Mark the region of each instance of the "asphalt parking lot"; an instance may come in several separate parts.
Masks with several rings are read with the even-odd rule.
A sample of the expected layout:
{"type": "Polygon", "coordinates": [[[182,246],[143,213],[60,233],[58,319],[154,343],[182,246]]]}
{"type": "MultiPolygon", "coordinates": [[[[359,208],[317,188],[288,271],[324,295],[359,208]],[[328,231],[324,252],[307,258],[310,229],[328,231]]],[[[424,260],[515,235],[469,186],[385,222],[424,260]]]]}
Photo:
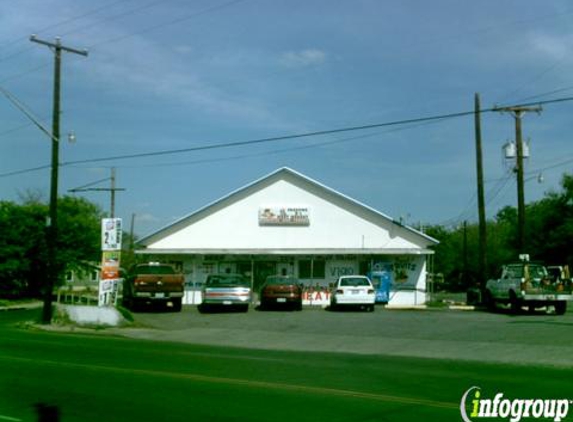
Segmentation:
{"type": "Polygon", "coordinates": [[[495,313],[441,309],[415,310],[389,310],[379,307],[373,313],[357,311],[332,312],[319,308],[306,308],[302,311],[261,311],[251,308],[248,313],[231,312],[199,313],[196,306],[184,306],[181,313],[155,311],[135,313],[136,328],[113,329],[117,334],[134,338],[144,338],[170,341],[264,349],[353,353],[375,355],[420,357],[475,361],[572,367],[573,345],[573,311],[560,316],[540,312],[515,316],[503,311],[495,313]]]}

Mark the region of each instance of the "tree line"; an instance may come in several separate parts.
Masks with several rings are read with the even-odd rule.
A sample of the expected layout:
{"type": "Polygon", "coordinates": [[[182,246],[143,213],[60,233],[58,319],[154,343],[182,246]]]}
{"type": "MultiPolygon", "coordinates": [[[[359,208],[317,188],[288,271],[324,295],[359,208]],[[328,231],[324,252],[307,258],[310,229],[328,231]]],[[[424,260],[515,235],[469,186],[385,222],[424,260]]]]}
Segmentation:
{"type": "Polygon", "coordinates": [[[477,223],[468,223],[452,228],[441,226],[430,226],[425,229],[426,233],[441,242],[435,247],[434,272],[441,274],[447,287],[452,290],[463,290],[476,286],[478,282],[485,282],[488,278],[497,277],[502,264],[517,260],[520,253],[529,253],[531,261],[538,261],[548,265],[567,265],[573,270],[573,175],[563,174],[559,191],[547,192],[541,200],[532,202],[525,206],[526,228],[525,251],[519,251],[518,246],[517,219],[517,208],[508,206],[503,208],[493,218],[487,221],[486,280],[478,280],[479,250],[479,228],[477,223]]]}
{"type": "MultiPolygon", "coordinates": [[[[23,297],[41,297],[47,269],[46,224],[49,206],[34,195],[27,195],[18,202],[0,201],[0,296],[23,297]]],[[[541,200],[529,203],[526,207],[526,251],[532,259],[548,264],[569,265],[573,270],[573,175],[564,174],[559,191],[546,193],[541,200]]],[[[79,197],[65,196],[58,199],[58,210],[57,269],[63,284],[66,272],[71,271],[90,273],[101,260],[101,220],[106,215],[97,205],[79,197]]],[[[469,223],[458,227],[450,228],[441,225],[427,226],[424,232],[441,242],[435,247],[434,272],[442,275],[447,289],[463,291],[479,282],[478,277],[478,256],[479,234],[477,223],[469,223]]],[[[495,276],[502,264],[516,260],[520,252],[517,247],[517,210],[509,206],[500,210],[487,224],[487,276],[495,276]]],[[[123,265],[128,265],[133,258],[131,254],[124,254],[123,265]]],[[[124,240],[124,246],[132,243],[124,240]]]]}

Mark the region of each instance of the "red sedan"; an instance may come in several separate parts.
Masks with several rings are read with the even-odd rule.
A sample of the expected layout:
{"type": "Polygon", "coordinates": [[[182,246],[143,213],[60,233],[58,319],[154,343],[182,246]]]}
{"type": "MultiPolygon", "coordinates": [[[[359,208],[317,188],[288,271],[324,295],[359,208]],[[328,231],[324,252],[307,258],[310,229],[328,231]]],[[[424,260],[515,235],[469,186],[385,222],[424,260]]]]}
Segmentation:
{"type": "Polygon", "coordinates": [[[302,310],[302,288],[298,280],[294,278],[286,276],[277,276],[268,276],[260,291],[260,305],[262,309],[266,309],[272,306],[288,306],[298,310],[302,310]]]}

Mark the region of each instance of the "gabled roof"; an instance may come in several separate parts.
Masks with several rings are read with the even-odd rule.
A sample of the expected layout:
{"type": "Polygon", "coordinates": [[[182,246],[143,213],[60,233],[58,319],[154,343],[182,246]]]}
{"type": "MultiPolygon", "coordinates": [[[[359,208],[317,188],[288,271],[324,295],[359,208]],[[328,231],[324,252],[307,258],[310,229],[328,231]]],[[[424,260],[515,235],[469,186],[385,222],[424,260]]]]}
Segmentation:
{"type": "Polygon", "coordinates": [[[143,246],[147,246],[154,243],[203,218],[220,209],[228,206],[251,194],[260,190],[280,180],[285,180],[320,191],[326,196],[334,197],[345,203],[350,207],[358,207],[376,217],[381,218],[414,234],[422,238],[427,242],[435,244],[439,243],[437,240],[411,227],[404,225],[381,212],[333,189],[326,186],[319,182],[288,167],[282,167],[267,175],[247,185],[242,187],[211,203],[142,238],[137,243],[143,246]]]}

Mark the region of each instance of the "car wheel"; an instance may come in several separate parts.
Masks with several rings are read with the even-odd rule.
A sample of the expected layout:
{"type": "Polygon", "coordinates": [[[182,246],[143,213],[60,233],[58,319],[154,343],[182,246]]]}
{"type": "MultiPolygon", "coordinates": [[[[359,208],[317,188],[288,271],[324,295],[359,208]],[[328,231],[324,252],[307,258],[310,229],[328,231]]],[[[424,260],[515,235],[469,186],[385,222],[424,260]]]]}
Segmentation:
{"type": "Polygon", "coordinates": [[[495,312],[496,310],[496,304],[492,294],[489,290],[486,290],[484,296],[484,303],[486,307],[487,310],[491,312],[495,312]]]}
{"type": "Polygon", "coordinates": [[[559,301],[554,304],[556,316],[557,315],[563,315],[566,313],[567,307],[567,302],[565,301],[559,301]]]}
{"type": "Polygon", "coordinates": [[[180,298],[176,298],[178,299],[173,299],[172,303],[173,305],[173,311],[176,312],[180,312],[182,309],[182,299],[180,298]]]}
{"type": "Polygon", "coordinates": [[[129,304],[129,308],[132,312],[136,312],[140,310],[141,309],[141,305],[139,301],[138,300],[134,298],[130,298],[128,302],[129,304]]]}
{"type": "Polygon", "coordinates": [[[510,294],[510,305],[511,313],[515,315],[519,314],[521,311],[521,302],[513,291],[511,291],[510,294]]]}
{"type": "Polygon", "coordinates": [[[331,299],[329,309],[330,311],[334,311],[337,310],[337,305],[335,301],[331,299]]]}
{"type": "Polygon", "coordinates": [[[302,311],[302,300],[301,302],[297,302],[295,306],[295,310],[298,311],[302,311]]]}
{"type": "Polygon", "coordinates": [[[207,304],[204,304],[202,303],[197,306],[198,311],[203,314],[203,313],[207,313],[209,309],[207,304]]]}
{"type": "Polygon", "coordinates": [[[240,307],[241,312],[246,313],[248,312],[249,307],[248,303],[247,305],[242,305],[241,309],[240,307]]]}

